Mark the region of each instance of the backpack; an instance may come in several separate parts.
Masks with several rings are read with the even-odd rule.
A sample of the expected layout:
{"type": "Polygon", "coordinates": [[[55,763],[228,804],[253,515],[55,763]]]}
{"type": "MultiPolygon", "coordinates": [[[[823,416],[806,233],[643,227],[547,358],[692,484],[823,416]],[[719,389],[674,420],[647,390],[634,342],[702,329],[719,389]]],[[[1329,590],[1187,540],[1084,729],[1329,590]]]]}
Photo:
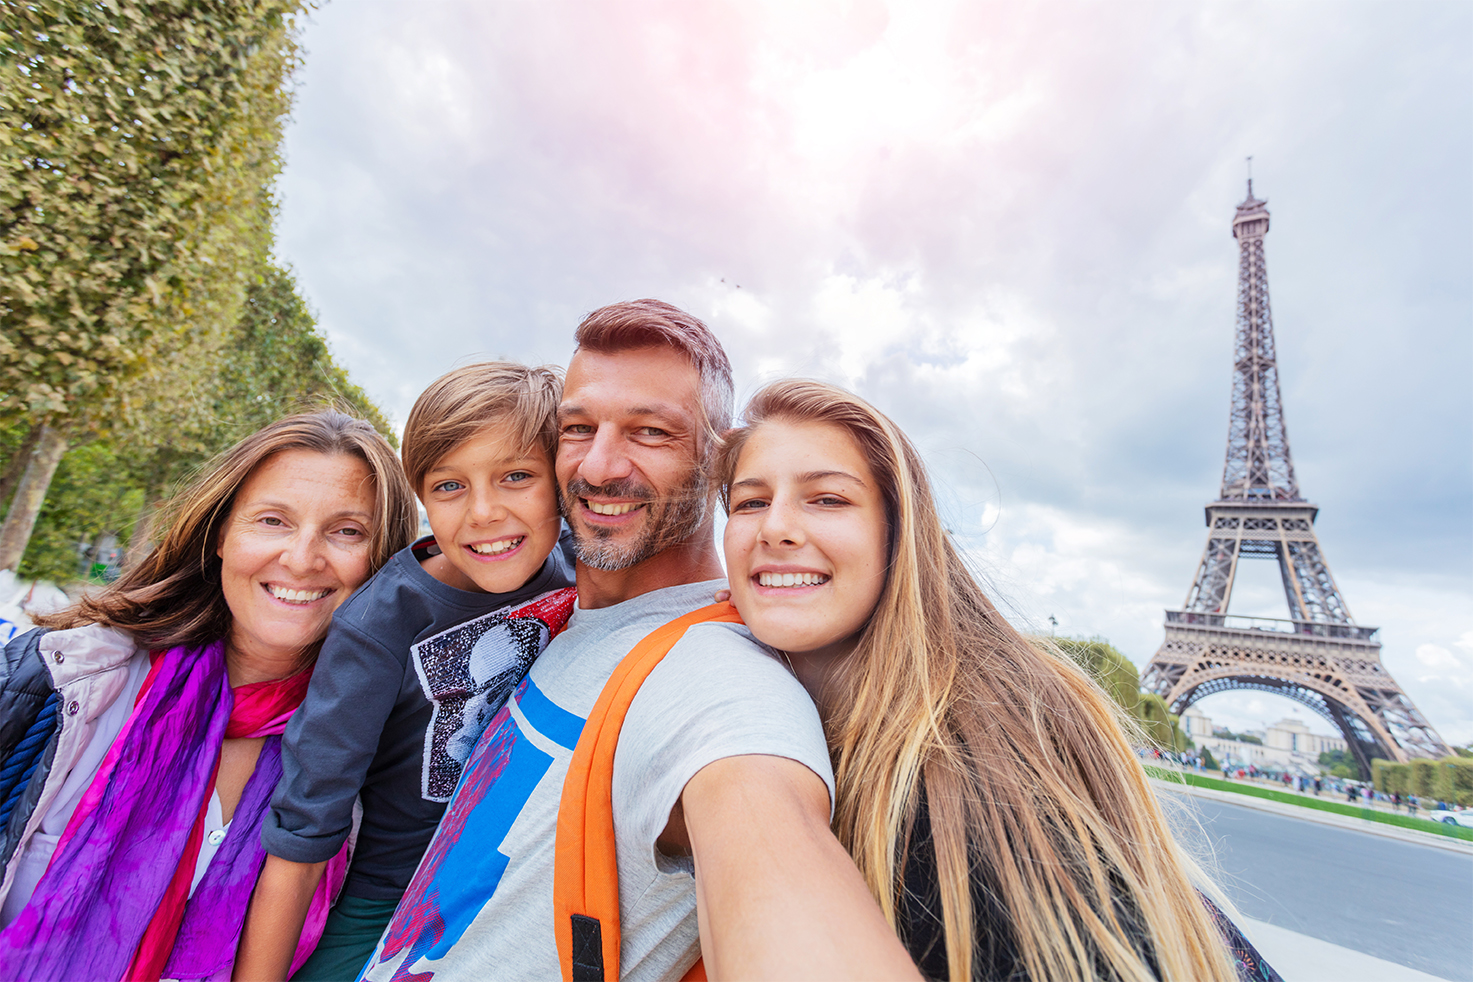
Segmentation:
{"type": "MultiPolygon", "coordinates": [[[[692,625],[709,622],[742,623],[740,616],[728,602],[701,608],[662,625],[635,645],[615,669],[598,697],[577,741],[562,791],[556,829],[554,896],[555,936],[565,982],[600,982],[619,979],[620,933],[619,885],[612,808],[612,775],[615,752],[624,717],[644,680],[692,625]]],[[[703,961],[698,959],[683,980],[705,980],[703,961]]]]}

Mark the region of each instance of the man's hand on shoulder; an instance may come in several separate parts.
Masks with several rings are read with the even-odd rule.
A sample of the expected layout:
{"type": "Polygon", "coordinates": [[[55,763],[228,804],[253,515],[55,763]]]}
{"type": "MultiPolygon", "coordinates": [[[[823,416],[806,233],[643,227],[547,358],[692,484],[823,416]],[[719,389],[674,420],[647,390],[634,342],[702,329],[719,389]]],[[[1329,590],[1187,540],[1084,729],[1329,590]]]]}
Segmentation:
{"type": "Polygon", "coordinates": [[[704,767],[687,784],[658,843],[667,854],[694,854],[702,951],[709,978],[919,978],[917,971],[865,885],[855,865],[830,830],[829,792],[823,780],[805,765],[779,756],[749,755],[721,759],[704,767]]]}

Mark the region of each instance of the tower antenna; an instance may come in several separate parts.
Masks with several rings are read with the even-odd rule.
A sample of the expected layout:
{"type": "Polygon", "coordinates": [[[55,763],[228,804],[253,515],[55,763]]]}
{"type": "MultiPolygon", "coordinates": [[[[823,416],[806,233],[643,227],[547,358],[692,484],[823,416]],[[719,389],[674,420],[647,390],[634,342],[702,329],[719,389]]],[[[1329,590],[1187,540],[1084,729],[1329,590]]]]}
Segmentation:
{"type": "Polygon", "coordinates": [[[1250,155],[1246,157],[1247,167],[1247,185],[1249,198],[1251,198],[1253,194],[1252,189],[1252,170],[1251,165],[1253,157],[1250,155]]]}

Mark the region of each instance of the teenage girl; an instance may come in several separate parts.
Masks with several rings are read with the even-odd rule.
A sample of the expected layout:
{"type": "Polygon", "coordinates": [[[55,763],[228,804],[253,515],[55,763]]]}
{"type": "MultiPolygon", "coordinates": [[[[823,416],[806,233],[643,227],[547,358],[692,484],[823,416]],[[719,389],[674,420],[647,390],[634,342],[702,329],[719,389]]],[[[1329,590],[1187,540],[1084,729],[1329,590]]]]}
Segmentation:
{"type": "Polygon", "coordinates": [[[835,828],[883,911],[924,974],[932,978],[1041,980],[1073,978],[1231,980],[1237,975],[1276,978],[1229,923],[1193,886],[1195,867],[1177,846],[1131,748],[1130,727],[1105,693],[1056,649],[1020,635],[997,611],[974,580],[943,529],[919,455],[892,421],[850,393],[819,382],[785,379],[761,389],[745,412],[746,426],[729,434],[717,470],[729,516],[724,542],[733,602],[756,637],[780,653],[817,702],[836,772],[835,828]]]}

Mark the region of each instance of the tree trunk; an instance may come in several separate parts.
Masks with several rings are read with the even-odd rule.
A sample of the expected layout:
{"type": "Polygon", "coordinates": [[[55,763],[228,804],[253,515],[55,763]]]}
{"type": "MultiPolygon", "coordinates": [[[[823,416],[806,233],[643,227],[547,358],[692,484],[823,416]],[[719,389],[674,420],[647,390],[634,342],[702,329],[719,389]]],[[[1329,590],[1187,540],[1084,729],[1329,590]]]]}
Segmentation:
{"type": "Polygon", "coordinates": [[[0,474],[0,509],[4,507],[21,476],[44,427],[44,422],[39,422],[33,425],[16,450],[13,456],[7,461],[3,474],[0,474]]]}
{"type": "Polygon", "coordinates": [[[17,487],[3,526],[0,530],[0,569],[17,570],[34,527],[51,480],[67,448],[67,436],[63,430],[47,424],[43,428],[31,453],[17,487]]]}
{"type": "Polygon", "coordinates": [[[158,508],[162,501],[162,495],[152,487],[146,489],[144,502],[139,510],[124,559],[123,568],[130,569],[149,555],[153,547],[152,537],[158,508]]]}

